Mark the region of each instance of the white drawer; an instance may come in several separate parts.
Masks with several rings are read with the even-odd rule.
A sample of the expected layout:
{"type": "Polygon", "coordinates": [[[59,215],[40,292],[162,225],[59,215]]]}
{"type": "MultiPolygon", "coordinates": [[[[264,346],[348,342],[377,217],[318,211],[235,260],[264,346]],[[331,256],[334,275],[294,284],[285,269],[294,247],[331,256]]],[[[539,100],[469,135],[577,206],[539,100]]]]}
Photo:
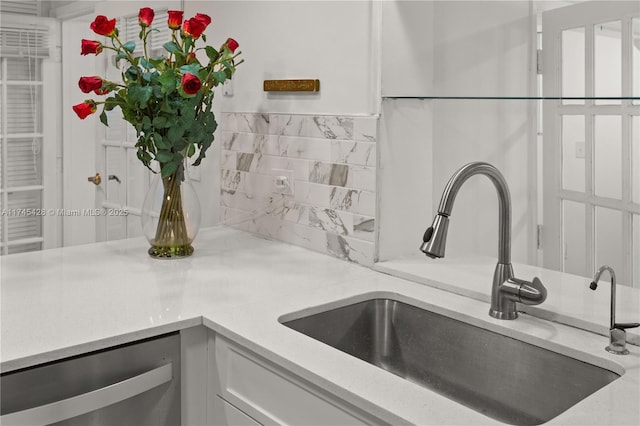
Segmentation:
{"type": "Polygon", "coordinates": [[[216,363],[220,381],[220,391],[223,398],[265,425],[293,425],[297,426],[310,425],[364,425],[372,423],[365,420],[366,414],[357,412],[357,408],[350,406],[321,389],[223,338],[216,336],[215,343],[216,363]]]}
{"type": "Polygon", "coordinates": [[[219,396],[217,396],[219,404],[217,404],[218,408],[221,412],[220,417],[224,418],[224,426],[261,426],[261,424],[257,422],[246,414],[219,396]]]}

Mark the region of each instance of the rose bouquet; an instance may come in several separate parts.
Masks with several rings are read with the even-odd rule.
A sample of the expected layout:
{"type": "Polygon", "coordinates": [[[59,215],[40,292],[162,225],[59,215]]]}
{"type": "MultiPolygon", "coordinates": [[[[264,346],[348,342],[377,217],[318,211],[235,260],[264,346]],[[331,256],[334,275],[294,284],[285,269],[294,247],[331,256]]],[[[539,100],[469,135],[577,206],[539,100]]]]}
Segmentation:
{"type": "Polygon", "coordinates": [[[230,37],[217,49],[211,46],[196,47],[198,40],[207,41],[204,32],[211,22],[210,16],[198,13],[192,18],[183,20],[183,11],[168,11],[167,25],[171,32],[171,39],[163,45],[166,54],[159,56],[150,56],[147,44],[148,36],[158,29],[151,28],[155,13],[152,8],[140,8],[138,19],[140,30],[141,54],[136,54],[136,41],[120,41],[116,20],[98,15],[89,27],[97,34],[105,37],[105,42],[83,39],[81,43],[81,55],[99,54],[106,50],[114,51],[116,64],[122,72],[122,82],[109,81],[98,76],[85,76],[80,78],[79,87],[84,92],[108,97],[100,101],[89,99],[72,107],[81,120],[94,113],[102,106],[100,121],[108,126],[107,112],[119,107],[125,120],[135,127],[137,138],[137,157],[149,169],[153,160],[157,161],[164,187],[164,197],[158,226],[152,245],[174,246],[188,244],[180,197],[180,185],[184,178],[184,164],[186,159],[194,157],[193,165],[199,165],[214,140],[214,132],[217,126],[212,108],[215,87],[232,78],[236,68],[243,60],[238,61],[238,43],[230,37]],[[208,60],[202,64],[196,55],[202,51],[208,60]]]}

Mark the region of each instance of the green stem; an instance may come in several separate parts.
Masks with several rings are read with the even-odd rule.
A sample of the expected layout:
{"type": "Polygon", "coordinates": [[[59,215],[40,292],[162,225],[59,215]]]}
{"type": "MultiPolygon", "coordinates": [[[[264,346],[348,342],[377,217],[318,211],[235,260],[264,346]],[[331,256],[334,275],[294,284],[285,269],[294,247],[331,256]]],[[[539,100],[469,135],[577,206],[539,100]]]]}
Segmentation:
{"type": "Polygon", "coordinates": [[[181,182],[181,168],[173,174],[162,179],[164,191],[162,204],[157,227],[154,245],[161,247],[175,247],[186,246],[191,243],[187,230],[185,217],[182,205],[181,182]]]}
{"type": "MultiPolygon", "coordinates": [[[[137,67],[135,64],[135,60],[134,58],[128,50],[123,47],[123,43],[120,40],[117,35],[114,34],[112,40],[113,40],[117,41],[120,46],[118,50],[117,51],[123,50],[125,53],[130,64],[137,67]]],[[[139,72],[138,75],[138,81],[140,81],[141,77],[139,72]]]]}
{"type": "Polygon", "coordinates": [[[142,28],[143,34],[143,45],[144,59],[148,61],[149,59],[147,51],[147,38],[148,34],[146,31],[146,27],[144,27],[142,28]]]}

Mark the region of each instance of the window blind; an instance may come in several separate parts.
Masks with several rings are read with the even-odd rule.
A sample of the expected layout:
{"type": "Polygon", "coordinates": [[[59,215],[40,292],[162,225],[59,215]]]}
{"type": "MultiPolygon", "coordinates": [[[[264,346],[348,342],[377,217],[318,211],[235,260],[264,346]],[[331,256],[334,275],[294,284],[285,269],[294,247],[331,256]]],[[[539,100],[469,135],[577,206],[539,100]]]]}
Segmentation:
{"type": "Polygon", "coordinates": [[[42,61],[49,56],[50,44],[48,29],[28,24],[25,29],[5,25],[8,19],[4,19],[0,28],[0,115],[1,119],[0,134],[0,189],[3,213],[0,224],[0,242],[2,246],[2,254],[15,253],[41,249],[43,238],[43,216],[26,213],[43,207],[43,168],[41,151],[43,142],[42,125],[43,102],[42,95],[43,84],[42,61]]]}
{"type": "Polygon", "coordinates": [[[30,57],[49,58],[51,48],[48,28],[44,27],[38,27],[34,25],[29,28],[7,26],[4,19],[0,31],[0,49],[3,57],[17,57],[21,58],[30,57]]]}
{"type": "Polygon", "coordinates": [[[0,14],[11,13],[25,15],[36,16],[40,16],[40,12],[41,0],[2,0],[0,3],[0,14]]]}

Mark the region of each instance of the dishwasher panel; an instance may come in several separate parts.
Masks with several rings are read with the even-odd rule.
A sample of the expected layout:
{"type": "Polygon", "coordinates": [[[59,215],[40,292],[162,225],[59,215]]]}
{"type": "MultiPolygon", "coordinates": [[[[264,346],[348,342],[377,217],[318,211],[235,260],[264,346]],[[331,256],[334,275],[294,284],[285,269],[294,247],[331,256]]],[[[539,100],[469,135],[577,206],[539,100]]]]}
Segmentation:
{"type": "Polygon", "coordinates": [[[165,425],[179,425],[181,420],[180,400],[180,334],[174,333],[142,341],[4,374],[0,378],[0,403],[1,425],[6,426],[26,424],[77,426],[110,425],[126,426],[165,425]]]}

